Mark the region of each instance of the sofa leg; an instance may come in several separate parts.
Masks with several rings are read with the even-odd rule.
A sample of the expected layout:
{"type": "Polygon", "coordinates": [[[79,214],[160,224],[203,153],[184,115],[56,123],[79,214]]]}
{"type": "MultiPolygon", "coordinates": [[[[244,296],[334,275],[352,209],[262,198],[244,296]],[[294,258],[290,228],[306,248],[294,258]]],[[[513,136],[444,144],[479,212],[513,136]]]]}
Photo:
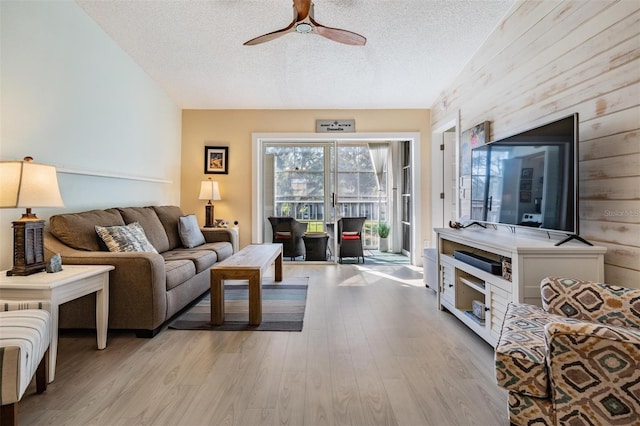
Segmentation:
{"type": "Polygon", "coordinates": [[[49,350],[48,348],[44,355],[37,368],[35,376],[36,376],[36,391],[38,394],[42,393],[47,389],[48,377],[48,370],[49,350]]]}
{"type": "Polygon", "coordinates": [[[156,329],[150,330],[141,329],[135,330],[136,337],[139,338],[152,338],[156,336],[159,332],[161,329],[161,327],[157,327],[156,329]]]}
{"type": "Polygon", "coordinates": [[[0,419],[0,426],[17,426],[18,408],[18,402],[4,405],[1,406],[0,419]]]}

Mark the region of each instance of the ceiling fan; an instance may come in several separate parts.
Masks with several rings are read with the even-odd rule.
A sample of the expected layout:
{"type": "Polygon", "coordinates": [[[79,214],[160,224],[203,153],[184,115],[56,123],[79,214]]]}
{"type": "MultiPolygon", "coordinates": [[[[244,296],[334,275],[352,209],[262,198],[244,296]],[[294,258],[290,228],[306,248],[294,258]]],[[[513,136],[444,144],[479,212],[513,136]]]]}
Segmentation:
{"type": "Polygon", "coordinates": [[[344,44],[361,46],[366,44],[366,38],[356,33],[342,29],[333,28],[324,26],[315,21],[314,16],[314,6],[311,0],[293,0],[293,20],[291,24],[284,28],[252,39],[244,43],[244,45],[254,45],[270,41],[288,33],[296,32],[301,33],[315,33],[331,40],[344,44]]]}

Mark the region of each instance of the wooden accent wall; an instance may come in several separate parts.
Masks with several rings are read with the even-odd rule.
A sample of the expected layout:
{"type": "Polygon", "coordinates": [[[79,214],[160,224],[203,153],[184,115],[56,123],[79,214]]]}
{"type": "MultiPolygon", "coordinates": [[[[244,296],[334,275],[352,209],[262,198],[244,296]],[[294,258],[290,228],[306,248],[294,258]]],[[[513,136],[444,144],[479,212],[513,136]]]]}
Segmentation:
{"type": "Polygon", "coordinates": [[[491,122],[490,141],[579,112],[579,149],[580,168],[579,209],[581,235],[590,241],[609,248],[605,259],[605,278],[608,283],[640,288],[640,0],[542,1],[519,1],[453,83],[434,104],[432,111],[432,128],[437,128],[460,112],[460,132],[486,120],[491,122]]]}

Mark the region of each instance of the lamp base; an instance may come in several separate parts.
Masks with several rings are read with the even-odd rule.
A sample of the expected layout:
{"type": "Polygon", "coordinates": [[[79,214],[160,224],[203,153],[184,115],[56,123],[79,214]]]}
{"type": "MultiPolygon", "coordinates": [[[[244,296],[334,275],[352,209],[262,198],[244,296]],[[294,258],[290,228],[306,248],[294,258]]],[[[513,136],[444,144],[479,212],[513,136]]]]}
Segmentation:
{"type": "Polygon", "coordinates": [[[7,276],[25,276],[44,271],[46,267],[44,255],[43,235],[44,227],[44,220],[39,220],[32,217],[25,220],[21,220],[12,222],[14,233],[14,244],[13,251],[14,256],[13,269],[7,272],[7,276]]]}
{"type": "Polygon", "coordinates": [[[205,223],[204,227],[209,228],[215,227],[214,226],[214,206],[211,204],[207,204],[205,207],[205,223]]]}

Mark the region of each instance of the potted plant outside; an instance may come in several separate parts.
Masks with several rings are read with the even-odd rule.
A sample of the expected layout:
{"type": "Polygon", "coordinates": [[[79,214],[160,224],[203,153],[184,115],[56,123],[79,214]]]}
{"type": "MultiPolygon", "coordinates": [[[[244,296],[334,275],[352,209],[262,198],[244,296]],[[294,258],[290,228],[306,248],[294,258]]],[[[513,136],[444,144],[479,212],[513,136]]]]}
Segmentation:
{"type": "Polygon", "coordinates": [[[379,221],[377,231],[379,238],[379,251],[384,252],[389,251],[389,243],[388,239],[390,231],[390,227],[388,223],[384,221],[379,221]]]}

